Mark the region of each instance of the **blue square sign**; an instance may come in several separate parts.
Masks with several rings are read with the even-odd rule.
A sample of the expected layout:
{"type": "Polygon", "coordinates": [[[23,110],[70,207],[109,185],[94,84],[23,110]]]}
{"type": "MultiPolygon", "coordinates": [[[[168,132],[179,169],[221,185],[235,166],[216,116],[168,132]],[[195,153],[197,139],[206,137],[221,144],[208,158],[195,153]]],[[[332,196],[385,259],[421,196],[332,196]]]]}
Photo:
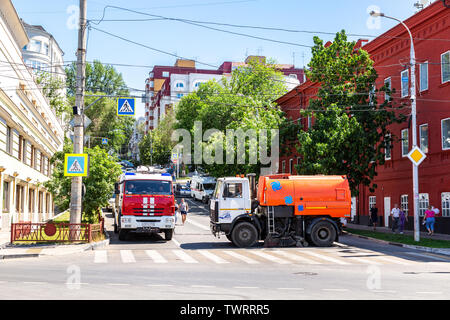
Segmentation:
{"type": "Polygon", "coordinates": [[[117,110],[117,115],[120,116],[134,116],[135,114],[135,99],[133,98],[120,98],[118,99],[117,110]]]}
{"type": "Polygon", "coordinates": [[[106,138],[102,138],[102,143],[103,145],[107,145],[108,143],[108,139],[106,138]]]}
{"type": "Polygon", "coordinates": [[[86,154],[65,154],[64,169],[64,175],[67,176],[87,176],[88,174],[88,155],[86,154]]]}

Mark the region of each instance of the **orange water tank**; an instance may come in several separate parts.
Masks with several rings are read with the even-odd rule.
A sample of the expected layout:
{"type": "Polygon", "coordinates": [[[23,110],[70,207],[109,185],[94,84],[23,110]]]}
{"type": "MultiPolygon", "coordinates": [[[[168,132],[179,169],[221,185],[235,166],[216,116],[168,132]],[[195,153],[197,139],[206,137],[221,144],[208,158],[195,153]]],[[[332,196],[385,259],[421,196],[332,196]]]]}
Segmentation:
{"type": "Polygon", "coordinates": [[[257,198],[261,206],[294,206],[294,215],[328,215],[335,218],[342,217],[350,217],[351,211],[351,194],[348,181],[345,176],[327,176],[323,175],[307,176],[295,176],[287,174],[278,174],[280,175],[260,176],[257,191],[257,198]]]}

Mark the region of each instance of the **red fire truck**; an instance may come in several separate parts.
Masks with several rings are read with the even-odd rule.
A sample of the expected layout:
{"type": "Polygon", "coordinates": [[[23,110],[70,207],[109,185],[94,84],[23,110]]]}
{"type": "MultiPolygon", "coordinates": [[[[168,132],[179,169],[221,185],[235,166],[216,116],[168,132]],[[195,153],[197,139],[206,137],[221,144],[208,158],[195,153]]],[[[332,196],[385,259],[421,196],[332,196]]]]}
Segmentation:
{"type": "Polygon", "coordinates": [[[157,174],[127,172],[121,176],[119,182],[115,184],[116,204],[114,222],[114,232],[119,234],[119,240],[124,241],[129,232],[144,233],[164,233],[166,241],[172,239],[175,226],[175,201],[171,175],[167,173],[157,174]]]}

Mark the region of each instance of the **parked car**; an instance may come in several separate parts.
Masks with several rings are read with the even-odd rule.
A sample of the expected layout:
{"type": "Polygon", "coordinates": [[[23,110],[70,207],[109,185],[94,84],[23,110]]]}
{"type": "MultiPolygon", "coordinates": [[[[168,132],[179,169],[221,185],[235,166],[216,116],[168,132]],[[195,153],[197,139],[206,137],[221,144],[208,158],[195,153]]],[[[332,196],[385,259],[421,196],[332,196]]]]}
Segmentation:
{"type": "Polygon", "coordinates": [[[180,196],[189,197],[191,196],[191,190],[189,186],[187,185],[181,185],[180,189],[179,190],[179,194],[180,196]]]}

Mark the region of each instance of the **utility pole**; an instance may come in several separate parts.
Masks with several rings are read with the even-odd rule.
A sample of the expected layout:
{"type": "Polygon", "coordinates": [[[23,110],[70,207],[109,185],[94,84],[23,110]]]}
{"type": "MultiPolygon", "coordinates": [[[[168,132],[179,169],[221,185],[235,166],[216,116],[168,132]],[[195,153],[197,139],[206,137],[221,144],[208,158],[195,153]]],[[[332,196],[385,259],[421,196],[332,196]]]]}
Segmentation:
{"type": "MultiPolygon", "coordinates": [[[[83,154],[84,138],[84,104],[85,82],[86,45],[87,7],[87,0],[80,0],[80,17],[78,37],[77,63],[76,90],[76,99],[75,106],[77,111],[74,117],[74,137],[73,154],[83,154]]],[[[70,223],[78,224],[81,223],[82,215],[82,177],[72,177],[70,211],[70,223]]],[[[79,228],[72,228],[70,233],[72,238],[76,237],[76,233],[79,228]]]]}

